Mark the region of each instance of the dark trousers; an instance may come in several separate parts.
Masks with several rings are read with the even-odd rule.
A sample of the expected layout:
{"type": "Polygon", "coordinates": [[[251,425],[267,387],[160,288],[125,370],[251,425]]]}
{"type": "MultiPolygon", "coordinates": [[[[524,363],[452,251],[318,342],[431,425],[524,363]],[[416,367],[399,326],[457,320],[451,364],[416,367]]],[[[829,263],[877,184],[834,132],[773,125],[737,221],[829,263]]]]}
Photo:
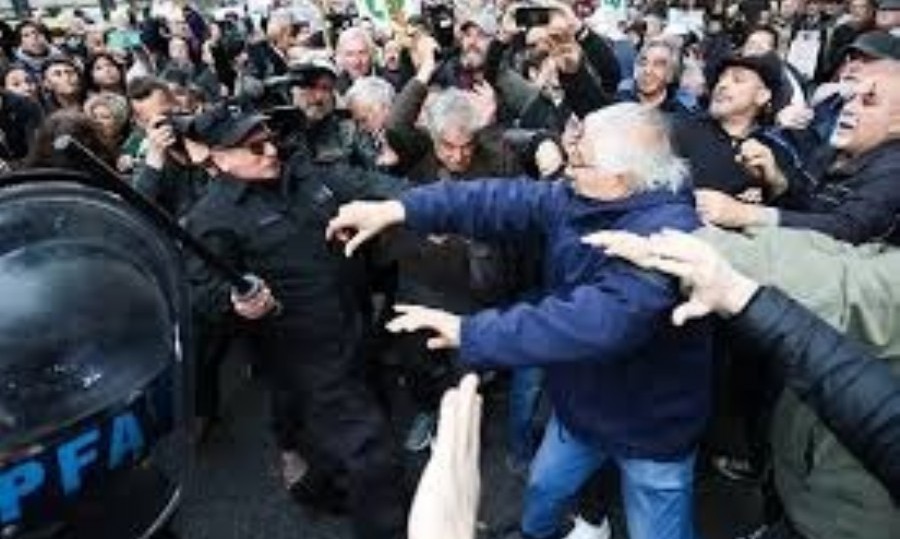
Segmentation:
{"type": "Polygon", "coordinates": [[[221,410],[220,379],[221,366],[238,329],[228,324],[216,326],[202,319],[195,319],[193,326],[194,356],[195,367],[194,402],[196,416],[208,419],[218,419],[221,410]]]}
{"type": "Polygon", "coordinates": [[[454,353],[443,350],[429,350],[426,345],[427,336],[417,333],[412,334],[400,334],[392,336],[388,352],[399,369],[408,382],[411,396],[418,412],[437,412],[444,392],[458,382],[463,372],[457,361],[454,353]]]}
{"type": "Polygon", "coordinates": [[[260,357],[273,389],[285,397],[281,412],[294,420],[284,428],[290,428],[298,449],[314,468],[322,469],[321,463],[328,462],[327,469],[339,468],[346,480],[349,507],[356,537],[360,539],[396,539],[405,535],[405,521],[408,498],[403,488],[402,471],[390,440],[386,422],[364,380],[358,339],[341,338],[311,339],[301,331],[289,327],[267,332],[256,339],[260,357]]]}

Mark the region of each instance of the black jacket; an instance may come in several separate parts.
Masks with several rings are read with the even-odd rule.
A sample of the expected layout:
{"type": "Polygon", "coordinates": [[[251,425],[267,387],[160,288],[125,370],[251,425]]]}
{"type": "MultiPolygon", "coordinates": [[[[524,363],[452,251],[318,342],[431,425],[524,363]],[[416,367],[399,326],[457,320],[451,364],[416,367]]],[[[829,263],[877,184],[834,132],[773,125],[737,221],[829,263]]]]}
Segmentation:
{"type": "Polygon", "coordinates": [[[841,442],[889,491],[894,501],[900,503],[900,382],[885,362],[874,357],[860,345],[848,339],[804,307],[775,288],[761,288],[743,312],[731,320],[731,327],[761,352],[761,356],[776,359],[786,385],[813,409],[841,442]]]}
{"type": "Polygon", "coordinates": [[[261,80],[272,77],[286,74],[288,70],[287,62],[284,56],[268,41],[261,41],[249,45],[247,50],[249,61],[248,70],[249,74],[261,80]]]}
{"type": "MultiPolygon", "coordinates": [[[[226,177],[214,179],[205,195],[191,210],[185,220],[189,230],[222,258],[243,272],[254,273],[265,280],[283,307],[279,315],[267,317],[259,326],[265,331],[293,331],[322,342],[345,342],[359,331],[359,285],[361,278],[358,257],[347,260],[339,246],[326,241],[325,230],[328,222],[340,205],[359,198],[387,198],[397,195],[404,186],[403,182],[384,175],[340,165],[318,166],[301,157],[286,164],[280,181],[268,183],[249,183],[226,177]]],[[[229,284],[196,260],[188,260],[188,270],[195,312],[211,322],[227,320],[231,312],[229,284]]]]}
{"type": "Polygon", "coordinates": [[[142,165],[138,167],[131,179],[132,186],[171,215],[177,218],[183,217],[204,194],[210,182],[208,174],[201,168],[184,166],[174,163],[167,163],[161,170],[142,165]]]}
{"type": "Polygon", "coordinates": [[[886,142],[863,155],[845,162],[829,171],[814,190],[800,196],[795,196],[781,207],[788,208],[780,210],[780,225],[786,227],[812,229],[840,240],[856,244],[871,241],[885,241],[893,245],[900,245],[900,231],[897,226],[900,215],[900,189],[897,182],[900,177],[900,140],[886,142]]]}
{"type": "Polygon", "coordinates": [[[6,91],[0,91],[0,159],[14,162],[25,158],[29,151],[31,142],[38,127],[43,119],[43,113],[39,105],[25,98],[6,91]]]}
{"type": "Polygon", "coordinates": [[[785,173],[792,188],[798,183],[806,183],[806,179],[794,148],[774,128],[762,127],[755,130],[745,139],[735,139],[725,132],[717,121],[708,115],[695,115],[675,112],[669,115],[671,120],[673,145],[677,154],[689,162],[695,187],[715,190],[734,195],[761,184],[747,170],[737,162],[736,157],[739,146],[743,141],[752,138],[767,146],[772,152],[780,169],[785,173]]]}

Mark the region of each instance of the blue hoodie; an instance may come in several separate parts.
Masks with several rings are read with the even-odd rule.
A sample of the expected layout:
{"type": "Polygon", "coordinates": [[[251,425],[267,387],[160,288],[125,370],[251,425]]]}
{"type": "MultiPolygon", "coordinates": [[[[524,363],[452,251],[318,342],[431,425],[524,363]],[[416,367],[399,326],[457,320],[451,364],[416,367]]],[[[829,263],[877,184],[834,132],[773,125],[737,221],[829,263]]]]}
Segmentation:
{"type": "Polygon", "coordinates": [[[624,458],[677,459],[693,450],[709,415],[711,380],[711,337],[707,320],[676,328],[670,323],[670,313],[681,299],[676,280],[639,269],[580,242],[583,235],[600,230],[625,230],[644,235],[666,228],[688,231],[700,226],[689,192],[648,191],[615,201],[602,201],[579,196],[569,184],[508,180],[478,182],[438,183],[411,190],[401,196],[408,226],[423,233],[456,233],[484,241],[517,241],[527,247],[543,236],[544,297],[502,309],[483,311],[463,319],[461,331],[461,357],[473,367],[515,367],[538,365],[545,367],[549,392],[557,416],[572,433],[610,455],[624,458]]]}

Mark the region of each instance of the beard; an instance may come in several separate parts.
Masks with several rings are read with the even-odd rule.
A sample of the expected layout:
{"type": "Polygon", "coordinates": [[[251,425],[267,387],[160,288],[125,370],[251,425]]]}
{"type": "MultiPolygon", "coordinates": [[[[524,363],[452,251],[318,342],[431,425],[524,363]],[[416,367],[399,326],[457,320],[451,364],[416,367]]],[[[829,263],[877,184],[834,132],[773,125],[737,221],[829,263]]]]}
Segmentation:
{"type": "Polygon", "coordinates": [[[460,58],[460,64],[464,69],[471,70],[480,70],[484,68],[486,64],[487,56],[487,52],[479,49],[470,49],[462,51],[460,58]]]}
{"type": "Polygon", "coordinates": [[[302,109],[307,119],[312,122],[317,122],[322,120],[332,112],[334,108],[332,104],[318,103],[314,104],[305,104],[302,109]]]}

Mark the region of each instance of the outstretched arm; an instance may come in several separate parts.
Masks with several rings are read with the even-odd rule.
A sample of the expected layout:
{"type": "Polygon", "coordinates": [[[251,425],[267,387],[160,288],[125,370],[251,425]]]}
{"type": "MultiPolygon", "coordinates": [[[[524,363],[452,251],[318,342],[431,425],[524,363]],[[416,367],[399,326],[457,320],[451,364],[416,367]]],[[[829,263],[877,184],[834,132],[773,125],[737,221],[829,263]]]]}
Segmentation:
{"type": "Polygon", "coordinates": [[[699,239],[675,232],[663,233],[646,238],[619,232],[601,232],[591,236],[585,241],[604,248],[608,254],[624,258],[642,267],[662,271],[679,277],[691,296],[677,320],[712,312],[735,317],[730,321],[737,333],[762,352],[759,356],[777,361],[787,386],[811,407],[849,450],[890,490],[895,500],[900,499],[900,381],[886,364],[823,320],[776,288],[762,287],[738,272],[710,246],[699,239]]]}
{"type": "Polygon", "coordinates": [[[356,202],[342,206],[337,215],[329,224],[327,234],[329,238],[346,241],[345,252],[348,257],[364,242],[391,226],[404,223],[412,229],[429,234],[457,234],[484,241],[527,237],[548,224],[554,216],[553,206],[562,202],[562,185],[520,180],[489,180],[465,182],[441,182],[409,190],[402,194],[398,200],[383,202],[356,202]]]}

